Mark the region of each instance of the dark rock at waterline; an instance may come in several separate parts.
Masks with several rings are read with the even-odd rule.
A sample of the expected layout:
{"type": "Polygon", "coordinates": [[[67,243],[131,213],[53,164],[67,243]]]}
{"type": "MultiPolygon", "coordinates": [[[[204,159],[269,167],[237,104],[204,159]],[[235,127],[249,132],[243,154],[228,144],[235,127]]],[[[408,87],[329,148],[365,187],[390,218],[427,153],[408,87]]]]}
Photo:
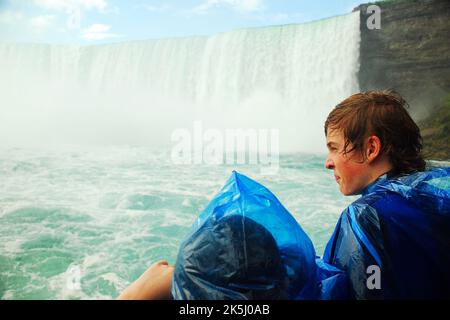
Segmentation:
{"type": "Polygon", "coordinates": [[[450,139],[449,122],[450,65],[450,0],[389,0],[362,4],[353,10],[360,10],[361,20],[360,28],[361,33],[359,82],[361,91],[392,88],[402,94],[410,104],[410,112],[421,128],[424,141],[424,154],[427,159],[446,160],[450,159],[450,152],[448,143],[450,139]],[[367,9],[371,4],[375,4],[381,8],[381,28],[370,30],[367,25],[367,20],[374,12],[367,13],[367,9]]]}

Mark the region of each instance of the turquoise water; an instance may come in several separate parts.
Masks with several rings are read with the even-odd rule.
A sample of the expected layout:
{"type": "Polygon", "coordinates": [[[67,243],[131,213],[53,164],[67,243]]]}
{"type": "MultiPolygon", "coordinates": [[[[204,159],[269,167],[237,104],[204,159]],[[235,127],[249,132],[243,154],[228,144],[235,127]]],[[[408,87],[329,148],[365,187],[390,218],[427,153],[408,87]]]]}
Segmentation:
{"type": "Polygon", "coordinates": [[[220,189],[234,169],[262,183],[272,191],[295,217],[312,239],[318,255],[322,255],[326,243],[342,210],[354,199],[340,195],[331,172],[324,169],[324,157],[317,155],[293,154],[281,156],[278,175],[262,176],[259,167],[246,165],[196,165],[172,165],[169,151],[154,150],[138,147],[104,147],[92,149],[42,150],[22,149],[0,149],[0,299],[113,299],[154,262],[165,258],[171,263],[175,262],[178,246],[193,222],[208,202],[220,189]],[[79,286],[71,285],[74,274],[78,274],[79,286]]]}

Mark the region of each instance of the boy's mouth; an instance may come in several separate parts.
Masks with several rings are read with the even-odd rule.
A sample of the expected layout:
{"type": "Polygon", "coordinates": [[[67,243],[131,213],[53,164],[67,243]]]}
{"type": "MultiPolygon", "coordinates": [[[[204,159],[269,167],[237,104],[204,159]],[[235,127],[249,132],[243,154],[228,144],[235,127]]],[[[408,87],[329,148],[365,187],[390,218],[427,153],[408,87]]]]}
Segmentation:
{"type": "Polygon", "coordinates": [[[337,183],[339,183],[340,179],[341,178],[335,175],[335,179],[337,183]]]}

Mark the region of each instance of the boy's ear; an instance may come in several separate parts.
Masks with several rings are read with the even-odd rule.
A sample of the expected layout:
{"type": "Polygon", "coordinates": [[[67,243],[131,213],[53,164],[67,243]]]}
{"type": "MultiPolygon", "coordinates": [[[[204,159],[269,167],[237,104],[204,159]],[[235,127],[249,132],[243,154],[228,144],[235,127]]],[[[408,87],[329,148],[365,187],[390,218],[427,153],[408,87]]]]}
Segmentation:
{"type": "Polygon", "coordinates": [[[381,141],[377,136],[373,135],[367,138],[366,145],[366,158],[369,163],[370,163],[376,159],[379,155],[382,147],[381,142],[381,141]]]}

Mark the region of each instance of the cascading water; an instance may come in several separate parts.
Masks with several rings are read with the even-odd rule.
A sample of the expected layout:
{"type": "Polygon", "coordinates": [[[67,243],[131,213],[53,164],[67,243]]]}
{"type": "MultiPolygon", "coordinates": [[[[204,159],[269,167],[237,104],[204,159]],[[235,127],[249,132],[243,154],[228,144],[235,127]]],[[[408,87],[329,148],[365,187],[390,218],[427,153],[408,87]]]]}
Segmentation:
{"type": "Polygon", "coordinates": [[[267,186],[296,218],[313,241],[317,254],[321,254],[341,211],[352,199],[341,197],[333,179],[323,166],[324,157],[316,153],[324,150],[323,122],[330,109],[343,98],[358,90],[357,78],[359,49],[359,12],[311,23],[240,30],[208,37],[140,41],[97,46],[64,46],[40,44],[0,44],[0,299],[82,299],[115,298],[124,287],[134,280],[155,260],[165,259],[174,264],[179,244],[200,212],[228,178],[232,170],[236,169],[267,186]],[[192,128],[194,120],[202,120],[203,127],[221,130],[229,128],[279,128],[281,151],[292,150],[304,151],[311,154],[288,154],[280,156],[280,167],[277,175],[262,175],[256,165],[175,165],[170,156],[171,134],[175,128],[192,128]]]}
{"type": "Polygon", "coordinates": [[[1,136],[10,140],[28,134],[35,139],[56,140],[74,142],[98,142],[95,137],[105,135],[101,141],[106,143],[141,142],[147,145],[170,141],[170,132],[181,126],[191,128],[194,120],[203,120],[205,125],[217,128],[239,127],[250,128],[280,128],[282,150],[323,151],[318,145],[323,145],[323,121],[330,109],[343,98],[358,90],[357,75],[359,67],[359,13],[351,14],[305,24],[239,30],[207,37],[153,40],[85,47],[36,44],[0,44],[0,87],[2,99],[1,136]]]}

